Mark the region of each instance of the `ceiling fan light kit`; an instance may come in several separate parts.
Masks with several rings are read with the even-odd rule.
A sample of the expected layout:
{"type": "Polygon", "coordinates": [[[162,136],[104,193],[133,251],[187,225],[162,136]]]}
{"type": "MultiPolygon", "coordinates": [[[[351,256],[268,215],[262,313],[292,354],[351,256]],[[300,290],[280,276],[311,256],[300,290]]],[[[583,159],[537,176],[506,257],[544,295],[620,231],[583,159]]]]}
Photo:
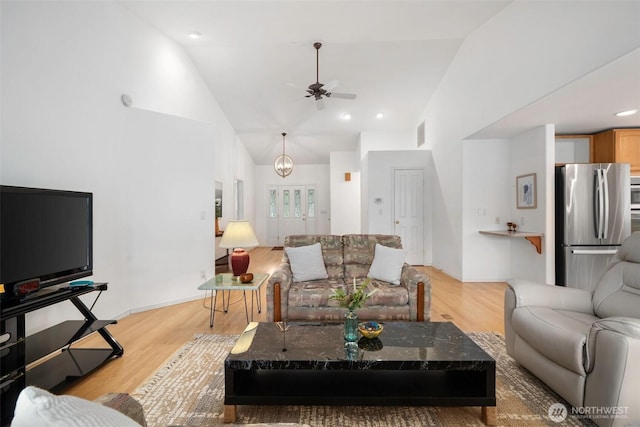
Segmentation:
{"type": "Polygon", "coordinates": [[[285,178],[291,174],[293,170],[293,161],[291,157],[285,154],[285,139],[286,133],[283,132],[282,135],[283,139],[282,148],[282,155],[277,157],[274,163],[274,168],[276,173],[281,177],[285,178]]]}
{"type": "Polygon", "coordinates": [[[329,92],[329,87],[319,82],[319,50],[323,45],[319,42],[315,42],[313,45],[316,50],[316,82],[308,86],[306,97],[313,97],[316,102],[316,107],[319,111],[325,108],[324,99],[323,97],[330,98],[330,97],[344,99],[352,100],[356,98],[356,94],[329,92]]]}

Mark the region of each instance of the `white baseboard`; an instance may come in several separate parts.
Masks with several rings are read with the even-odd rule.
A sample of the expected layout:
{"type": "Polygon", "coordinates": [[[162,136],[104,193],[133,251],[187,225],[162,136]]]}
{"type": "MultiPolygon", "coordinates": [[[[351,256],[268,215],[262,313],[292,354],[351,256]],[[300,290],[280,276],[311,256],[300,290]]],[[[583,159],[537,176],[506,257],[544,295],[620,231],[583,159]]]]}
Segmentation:
{"type": "Polygon", "coordinates": [[[122,313],[116,316],[114,320],[120,320],[132,314],[143,312],[155,309],[193,301],[206,297],[208,294],[203,297],[202,293],[197,295],[191,296],[183,298],[176,300],[168,301],[157,304],[133,308],[122,313]]]}

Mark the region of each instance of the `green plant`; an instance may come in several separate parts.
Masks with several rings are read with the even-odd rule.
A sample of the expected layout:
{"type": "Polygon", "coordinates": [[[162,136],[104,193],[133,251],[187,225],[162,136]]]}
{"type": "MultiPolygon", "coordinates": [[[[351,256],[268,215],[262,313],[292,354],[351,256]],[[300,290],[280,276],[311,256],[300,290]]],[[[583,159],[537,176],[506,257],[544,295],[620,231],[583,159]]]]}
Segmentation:
{"type": "Polygon", "coordinates": [[[334,290],[333,294],[329,298],[337,301],[340,307],[346,308],[352,311],[362,307],[366,299],[375,293],[378,289],[375,289],[368,293],[366,293],[366,289],[372,280],[369,278],[365,279],[358,287],[356,284],[356,280],[354,277],[353,282],[353,293],[347,294],[344,289],[340,289],[334,290]]]}

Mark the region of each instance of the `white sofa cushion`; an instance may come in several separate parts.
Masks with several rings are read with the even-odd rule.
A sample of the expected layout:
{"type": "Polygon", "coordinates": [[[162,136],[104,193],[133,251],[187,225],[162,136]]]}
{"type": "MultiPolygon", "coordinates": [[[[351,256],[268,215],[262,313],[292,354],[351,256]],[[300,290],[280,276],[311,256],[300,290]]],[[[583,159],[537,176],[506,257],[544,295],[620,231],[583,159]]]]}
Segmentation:
{"type": "Polygon", "coordinates": [[[284,250],[288,256],[293,276],[293,282],[303,282],[328,278],[327,270],[325,266],[320,242],[312,245],[296,247],[285,247],[284,250]]]}
{"type": "Polygon", "coordinates": [[[397,285],[401,284],[401,276],[402,270],[406,256],[406,252],[402,249],[397,249],[384,246],[376,243],[375,248],[374,258],[367,275],[370,278],[387,282],[397,285]]]}
{"type": "Polygon", "coordinates": [[[68,395],[55,395],[33,386],[29,386],[22,390],[17,399],[14,416],[11,427],[20,427],[48,426],[65,427],[139,427],[141,426],[125,415],[115,410],[94,402],[68,395]]]}

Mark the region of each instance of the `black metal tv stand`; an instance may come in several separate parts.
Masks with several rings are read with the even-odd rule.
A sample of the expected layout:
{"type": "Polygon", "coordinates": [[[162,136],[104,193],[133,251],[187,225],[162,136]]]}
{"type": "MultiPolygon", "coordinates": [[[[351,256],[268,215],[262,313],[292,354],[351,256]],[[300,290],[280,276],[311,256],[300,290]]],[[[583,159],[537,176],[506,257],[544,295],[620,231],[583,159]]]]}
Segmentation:
{"type": "Polygon", "coordinates": [[[23,300],[3,303],[0,312],[0,368],[0,398],[1,426],[8,425],[12,418],[18,393],[30,384],[44,389],[53,390],[65,383],[84,376],[113,358],[122,356],[125,350],[106,329],[106,325],[118,323],[116,320],[98,320],[88,307],[83,303],[79,296],[92,292],[99,292],[96,300],[107,287],[107,283],[96,283],[91,286],[70,287],[66,285],[44,289],[23,300]],[[82,314],[85,320],[72,320],[63,322],[27,337],[25,333],[25,314],[67,300],[71,302],[82,314]],[[73,343],[95,332],[99,333],[109,346],[108,348],[70,348],[73,343]]]}

